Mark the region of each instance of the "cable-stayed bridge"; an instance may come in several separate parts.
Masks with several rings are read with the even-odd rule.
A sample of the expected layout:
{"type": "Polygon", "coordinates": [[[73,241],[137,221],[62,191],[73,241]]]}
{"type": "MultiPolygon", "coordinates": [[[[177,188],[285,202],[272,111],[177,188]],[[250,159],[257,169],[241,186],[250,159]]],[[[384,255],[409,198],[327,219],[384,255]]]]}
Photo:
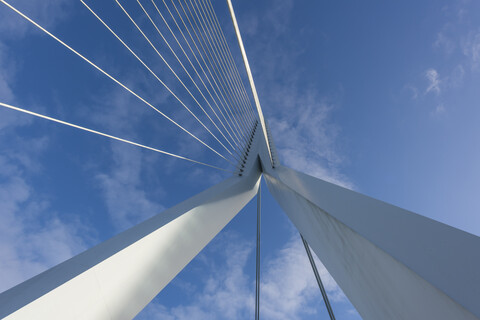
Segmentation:
{"type": "Polygon", "coordinates": [[[165,66],[161,75],[143,58],[141,53],[108,22],[106,14],[96,10],[93,5],[80,0],[85,9],[176,101],[178,105],[204,134],[200,135],[177,121],[158,104],[148,99],[126,82],[62,39],[7,1],[1,0],[4,8],[33,26],[108,80],[115,84],[168,122],[171,126],[216,157],[218,161],[212,164],[194,157],[139,143],[108,133],[33,111],[27,107],[0,102],[0,106],[59,124],[132,145],[215,170],[228,171],[231,177],[197,195],[5,292],[0,295],[0,318],[12,319],[132,319],[198,254],[253,197],[257,196],[258,205],[257,240],[256,318],[259,318],[260,292],[260,180],[264,178],[270,191],[301,234],[330,317],[334,315],[313,262],[309,246],[321,260],[364,319],[476,319],[480,317],[480,292],[477,288],[480,278],[480,259],[477,253],[480,246],[480,238],[408,211],[281,166],[271,133],[264,116],[231,0],[228,4],[248,82],[244,81],[212,4],[209,0],[135,1],[136,9],[142,16],[141,21],[125,1],[114,0],[118,9],[138,35],[165,66]],[[165,77],[175,79],[184,96],[166,82],[165,77]],[[174,61],[166,60],[164,49],[174,61]],[[146,26],[154,29],[153,33],[145,32],[146,26]],[[451,274],[458,275],[453,282],[451,274]]]}

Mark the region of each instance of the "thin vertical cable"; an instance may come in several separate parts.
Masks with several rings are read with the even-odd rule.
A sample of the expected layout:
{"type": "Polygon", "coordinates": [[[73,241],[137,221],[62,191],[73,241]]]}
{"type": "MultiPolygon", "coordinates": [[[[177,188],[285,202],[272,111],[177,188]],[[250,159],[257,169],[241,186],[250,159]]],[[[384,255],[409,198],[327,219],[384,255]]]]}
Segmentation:
{"type": "Polygon", "coordinates": [[[312,255],[308,244],[301,234],[301,238],[305,248],[307,254],[314,273],[316,279],[320,289],[324,301],[331,320],[335,320],[335,317],[329,301],[324,287],[317,269],[312,255]]]}
{"type": "Polygon", "coordinates": [[[260,312],[260,239],[261,233],[260,235],[261,227],[261,181],[260,181],[258,190],[257,195],[257,223],[256,246],[256,276],[255,309],[255,320],[259,320],[260,312]]]}

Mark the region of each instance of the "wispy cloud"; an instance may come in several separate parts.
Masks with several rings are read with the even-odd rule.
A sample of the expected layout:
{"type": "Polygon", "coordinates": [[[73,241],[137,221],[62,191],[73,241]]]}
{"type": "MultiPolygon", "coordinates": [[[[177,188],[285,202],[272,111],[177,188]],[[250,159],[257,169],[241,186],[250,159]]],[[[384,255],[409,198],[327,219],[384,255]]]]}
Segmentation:
{"type": "Polygon", "coordinates": [[[418,99],[419,95],[419,91],[416,87],[411,84],[408,84],[404,86],[404,89],[409,92],[410,92],[411,96],[411,99],[415,100],[418,99]]]}
{"type": "MultiPolygon", "coordinates": [[[[148,189],[146,182],[147,168],[152,164],[148,159],[149,154],[139,148],[115,142],[109,144],[110,151],[104,155],[108,165],[99,167],[94,165],[86,169],[94,173],[96,186],[101,190],[102,197],[105,202],[110,219],[118,231],[132,226],[165,209],[158,201],[153,200],[161,191],[157,184],[153,189],[148,189]]],[[[125,94],[121,89],[117,89],[110,93],[111,101],[105,103],[100,97],[94,96],[95,106],[82,106],[81,116],[87,121],[93,121],[94,125],[107,132],[135,141],[140,141],[138,132],[148,115],[158,116],[152,110],[141,105],[137,108],[133,107],[137,101],[130,96],[125,94]]]]}
{"type": "Polygon", "coordinates": [[[456,88],[460,87],[463,83],[465,75],[465,69],[462,64],[458,64],[453,70],[450,75],[448,79],[448,86],[452,88],[456,88]]]}
{"type": "Polygon", "coordinates": [[[428,84],[427,88],[425,92],[428,94],[428,93],[432,92],[438,95],[441,93],[440,84],[441,82],[437,70],[431,68],[425,71],[425,76],[428,82],[428,84]]]}
{"type": "Polygon", "coordinates": [[[462,50],[464,55],[468,58],[470,66],[471,66],[472,70],[476,71],[480,69],[480,31],[472,31],[467,35],[463,41],[462,50]]]}
{"type": "Polygon", "coordinates": [[[169,308],[158,303],[151,303],[136,319],[144,319],[158,318],[163,319],[196,319],[200,320],[231,319],[245,319],[253,317],[254,293],[251,280],[245,272],[248,260],[254,249],[253,244],[242,239],[237,235],[232,233],[219,235],[207,249],[206,252],[202,252],[198,258],[203,268],[208,269],[208,275],[203,270],[200,280],[200,286],[189,296],[192,298],[190,303],[184,303],[169,308]],[[208,259],[214,255],[220,257],[219,260],[208,259]]]}
{"type": "MultiPolygon", "coordinates": [[[[231,233],[223,233],[201,255],[198,260],[208,268],[209,274],[202,273],[203,283],[193,294],[193,300],[189,303],[180,304],[173,307],[166,307],[159,301],[151,303],[136,319],[149,319],[154,318],[178,320],[194,319],[198,320],[207,319],[211,320],[220,319],[245,319],[253,317],[254,309],[254,279],[246,273],[249,259],[253,258],[254,249],[253,243],[246,241],[231,233]],[[210,259],[214,255],[218,255],[222,258],[218,260],[210,259]]],[[[322,307],[320,293],[302,243],[298,234],[294,234],[275,254],[262,261],[261,304],[262,318],[276,320],[286,319],[291,320],[301,319],[306,315],[316,315],[322,307]]],[[[332,302],[344,302],[346,298],[318,259],[316,263],[329,296],[332,302]]]]}
{"type": "Polygon", "coordinates": [[[302,96],[292,93],[297,100],[289,106],[281,106],[290,111],[279,115],[271,116],[269,122],[282,163],[295,169],[317,177],[349,188],[353,188],[351,181],[338,170],[345,160],[339,153],[337,144],[340,128],[330,121],[330,115],[336,106],[312,91],[302,96]],[[301,106],[301,110],[297,110],[296,106],[301,106]]]}
{"type": "MultiPolygon", "coordinates": [[[[294,235],[276,255],[270,260],[266,262],[264,279],[262,282],[262,303],[261,310],[267,319],[287,320],[300,319],[306,314],[317,314],[319,305],[318,303],[321,299],[318,286],[316,282],[304,248],[299,235],[294,235]]],[[[344,301],[345,297],[333,279],[320,261],[316,258],[316,264],[327,292],[332,301],[344,301]]]]}
{"type": "Polygon", "coordinates": [[[8,152],[0,154],[0,257],[0,292],[43,271],[83,250],[89,233],[82,228],[78,221],[65,221],[58,212],[51,208],[48,197],[37,190],[31,181],[31,177],[42,173],[37,164],[38,158],[48,147],[48,139],[38,138],[25,141],[10,133],[14,127],[26,125],[24,121],[17,121],[10,119],[8,131],[0,131],[0,141],[2,145],[8,148],[8,152]],[[28,150],[27,154],[23,150],[28,150]]]}
{"type": "Polygon", "coordinates": [[[248,52],[249,56],[254,58],[253,66],[256,71],[255,75],[261,102],[269,124],[281,163],[303,172],[352,189],[354,184],[341,172],[341,167],[347,163],[347,158],[341,153],[341,128],[331,121],[332,113],[341,106],[341,100],[344,92],[341,83],[335,92],[323,92],[313,83],[305,84],[303,74],[305,70],[301,70],[296,67],[303,64],[300,61],[306,46],[295,37],[289,37],[289,27],[296,2],[289,0],[283,0],[275,3],[272,10],[264,16],[257,16],[254,11],[240,21],[241,25],[246,24],[251,20],[256,20],[255,24],[262,31],[252,36],[256,45],[253,50],[248,52]],[[282,50],[277,46],[282,42],[282,50]]]}
{"type": "MultiPolygon", "coordinates": [[[[66,0],[48,0],[38,1],[20,0],[13,3],[12,4],[17,8],[33,18],[38,19],[41,25],[48,28],[52,28],[60,21],[68,16],[68,11],[72,4],[66,0]]],[[[9,38],[15,38],[22,37],[31,31],[33,27],[26,21],[17,14],[3,4],[1,4],[3,13],[0,21],[0,38],[4,39],[9,38]]]]}
{"type": "Polygon", "coordinates": [[[450,56],[454,51],[456,46],[453,40],[443,32],[438,32],[435,40],[433,44],[434,48],[442,50],[445,54],[445,55],[450,56]]]}
{"type": "Polygon", "coordinates": [[[142,151],[135,149],[131,147],[117,144],[111,144],[111,169],[106,172],[102,172],[97,174],[96,178],[102,191],[112,221],[117,228],[122,229],[132,226],[145,219],[164,210],[164,206],[155,201],[148,195],[156,192],[147,192],[142,184],[142,168],[144,168],[145,160],[142,151]]]}
{"type": "Polygon", "coordinates": [[[478,12],[478,3],[470,1],[462,1],[454,1],[445,5],[442,9],[444,22],[437,33],[432,34],[432,46],[435,51],[443,54],[439,56],[440,62],[420,73],[422,78],[413,81],[414,85],[408,84],[406,87],[420,88],[425,87],[424,91],[424,97],[417,95],[414,91],[413,99],[421,98],[428,99],[432,107],[429,113],[433,116],[443,115],[454,106],[450,106],[448,96],[459,90],[464,83],[464,79],[472,73],[480,71],[480,32],[478,28],[478,24],[471,12],[478,12]],[[425,86],[425,79],[427,83],[425,86]]]}
{"type": "Polygon", "coordinates": [[[3,101],[8,103],[12,101],[14,96],[11,88],[10,81],[11,77],[13,77],[14,73],[12,69],[11,62],[7,61],[9,60],[7,56],[8,50],[6,46],[0,41],[0,71],[1,69],[0,76],[0,96],[3,101]]]}
{"type": "Polygon", "coordinates": [[[446,109],[444,105],[442,104],[440,104],[436,106],[432,113],[432,116],[440,116],[446,113],[446,109]]]}
{"type": "MultiPolygon", "coordinates": [[[[0,154],[0,257],[0,292],[5,290],[67,259],[83,250],[90,238],[88,230],[78,221],[66,220],[61,213],[51,207],[50,197],[42,192],[33,181],[44,172],[39,160],[43,154],[49,147],[49,139],[45,137],[24,138],[21,130],[32,124],[32,118],[12,111],[0,110],[0,143],[2,147],[0,154]]],[[[24,38],[30,34],[28,24],[1,4],[3,13],[0,22],[0,98],[2,102],[13,103],[17,100],[13,86],[16,75],[16,60],[4,43],[7,38],[24,38]]],[[[19,1],[15,4],[45,20],[45,24],[52,28],[63,15],[68,1],[60,0],[49,1],[19,1]]]]}

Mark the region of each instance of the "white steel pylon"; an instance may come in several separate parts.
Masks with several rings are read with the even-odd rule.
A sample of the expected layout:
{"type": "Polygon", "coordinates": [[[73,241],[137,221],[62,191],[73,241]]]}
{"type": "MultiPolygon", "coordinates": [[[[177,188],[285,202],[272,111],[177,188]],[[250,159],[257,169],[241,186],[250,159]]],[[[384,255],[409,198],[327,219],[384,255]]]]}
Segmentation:
{"type": "Polygon", "coordinates": [[[236,175],[104,242],[0,294],[0,319],[132,319],[191,261],[256,194],[263,174],[270,191],[277,201],[364,319],[480,319],[480,238],[449,226],[296,171],[280,165],[262,113],[230,0],[228,0],[258,111],[261,129],[254,126],[251,139],[236,175]]]}
{"type": "Polygon", "coordinates": [[[11,319],[131,319],[147,305],[256,194],[263,173],[270,191],[364,319],[480,319],[480,313],[480,252],[480,238],[416,214],[279,165],[274,151],[272,156],[277,165],[271,166],[263,131],[256,130],[241,175],[234,176],[91,249],[84,252],[0,294],[0,318],[11,319]]]}

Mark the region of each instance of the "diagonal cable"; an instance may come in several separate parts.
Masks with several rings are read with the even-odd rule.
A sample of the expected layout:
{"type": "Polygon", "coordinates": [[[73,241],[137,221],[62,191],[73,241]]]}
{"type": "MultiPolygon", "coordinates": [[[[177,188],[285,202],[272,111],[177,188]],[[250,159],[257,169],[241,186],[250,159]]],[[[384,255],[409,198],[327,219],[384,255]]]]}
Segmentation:
{"type": "Polygon", "coordinates": [[[256,119],[255,114],[255,112],[247,93],[244,83],[240,75],[237,65],[234,60],[231,52],[230,47],[227,42],[225,35],[222,28],[221,27],[217,16],[214,9],[213,8],[212,2],[210,1],[205,0],[216,23],[215,23],[223,41],[222,41],[224,46],[228,51],[228,56],[231,63],[234,67],[236,75],[237,75],[238,81],[241,85],[243,95],[245,99],[250,107],[250,113],[253,117],[253,121],[254,120],[256,119]]]}
{"type": "MultiPolygon", "coordinates": [[[[162,19],[184,55],[187,59],[191,66],[203,85],[207,92],[219,111],[221,111],[219,107],[217,102],[203,80],[197,69],[185,51],[182,45],[179,41],[177,37],[171,28],[168,22],[163,15],[157,6],[154,0],[151,1],[159,15],[162,19]]],[[[197,88],[202,95],[205,100],[225,131],[235,145],[235,141],[223,122],[218,115],[196,84],[177,56],[168,44],[168,41],[167,44],[177,58],[183,68],[197,88]]],[[[164,0],[162,0],[165,6],[177,27],[180,32],[185,40],[186,41],[185,37],[170,9],[164,0]]],[[[219,131],[221,132],[225,139],[230,145],[237,154],[238,154],[237,150],[223,134],[221,130],[216,126],[219,131]]],[[[201,68],[205,75],[203,68],[196,57],[188,41],[187,44],[201,68]]],[[[150,20],[156,29],[159,34],[164,38],[160,31],[156,25],[149,16],[150,20]]],[[[142,5],[142,9],[145,10],[142,5]]],[[[148,15],[149,17],[148,13],[144,12],[148,15]]]]}
{"type": "MultiPolygon", "coordinates": [[[[242,103],[235,89],[234,89],[232,73],[227,70],[227,65],[224,57],[221,52],[219,42],[215,34],[212,21],[208,18],[206,13],[202,6],[200,5],[198,0],[194,0],[195,5],[198,11],[197,11],[202,20],[205,27],[207,39],[210,39],[213,52],[214,52],[220,68],[229,89],[236,102],[232,107],[236,114],[240,124],[242,125],[244,131],[248,136],[248,126],[243,118],[243,113],[239,110],[242,103]]],[[[192,7],[195,11],[195,9],[192,3],[192,7]]]]}
{"type": "Polygon", "coordinates": [[[300,233],[301,239],[302,241],[304,246],[310,263],[316,279],[324,301],[327,310],[330,318],[331,320],[335,320],[335,317],[325,289],[321,280],[320,274],[319,274],[312,255],[308,244],[301,234],[300,233]]]}
{"type": "Polygon", "coordinates": [[[250,116],[252,121],[255,121],[255,114],[254,109],[248,96],[244,83],[241,78],[238,68],[234,60],[231,52],[230,47],[227,42],[225,35],[221,27],[217,16],[214,9],[211,1],[205,0],[205,3],[207,3],[206,7],[208,7],[216,26],[218,31],[221,36],[223,46],[224,50],[228,50],[228,56],[231,64],[235,70],[236,78],[238,84],[242,90],[241,91],[243,97],[247,102],[250,108],[245,110],[250,116]]]}
{"type": "MultiPolygon", "coordinates": [[[[172,90],[168,88],[165,83],[158,78],[142,61],[116,34],[112,29],[108,27],[105,22],[98,17],[82,0],[80,0],[101,22],[107,27],[110,32],[116,36],[127,49],[146,67],[164,86],[182,105],[218,142],[231,154],[230,150],[218,139],[198,117],[179,99],[177,95],[174,94],[172,90]]],[[[205,113],[206,113],[199,103],[190,91],[163,57],[145,34],[133,19],[119,2],[115,0],[118,5],[131,21],[144,37],[156,52],[182,85],[187,91],[190,95],[205,113]]]]}
{"type": "Polygon", "coordinates": [[[0,102],[0,106],[13,110],[28,114],[40,118],[44,119],[71,127],[88,132],[102,136],[136,146],[159,153],[173,157],[179,159],[202,165],[224,171],[229,172],[233,172],[233,171],[225,169],[212,165],[195,160],[182,156],[175,154],[151,147],[128,140],[104,133],[91,129],[77,125],[61,120],[34,112],[7,104],[0,102]]]}
{"type": "MultiPolygon", "coordinates": [[[[216,114],[210,103],[204,95],[202,91],[199,87],[175,52],[158,27],[139,0],[137,2],[143,11],[158,33],[164,41],[183,69],[196,88],[203,98],[212,111],[216,114]]],[[[222,130],[218,127],[216,123],[204,109],[200,105],[200,107],[208,118],[223,137],[230,145],[233,149],[233,146],[224,134],[222,130]]],[[[165,23],[175,39],[178,42],[175,35],[169,26],[167,22],[159,11],[161,17],[165,23]]],[[[193,66],[193,65],[187,55],[187,58],[193,66]]],[[[185,50],[180,46],[183,52],[185,50]]],[[[197,74],[198,76],[198,71],[197,74]]],[[[196,69],[195,70],[196,73],[196,69]]]]}
{"type": "Polygon", "coordinates": [[[201,26],[206,39],[211,49],[213,60],[215,61],[219,71],[219,73],[223,75],[225,86],[230,93],[229,97],[231,98],[231,109],[234,116],[235,120],[241,131],[243,131],[244,138],[248,133],[244,126],[241,119],[239,119],[238,114],[235,117],[236,112],[236,107],[239,102],[237,97],[233,94],[233,90],[231,84],[223,66],[222,60],[218,49],[215,45],[215,40],[211,34],[210,29],[207,22],[202,13],[198,5],[197,1],[189,0],[194,13],[198,21],[201,26]]]}
{"type": "MultiPolygon", "coordinates": [[[[211,82],[209,77],[205,75],[207,80],[211,86],[225,113],[220,109],[219,110],[227,125],[230,128],[231,132],[236,139],[235,143],[240,150],[241,148],[238,143],[242,144],[239,138],[234,127],[234,123],[230,115],[227,111],[226,105],[228,104],[219,85],[216,80],[210,69],[209,65],[205,59],[209,60],[205,49],[187,13],[180,0],[178,0],[184,14],[201,47],[203,52],[203,56],[195,40],[192,35],[176,5],[175,4],[174,0],[171,0],[172,5],[173,5],[185,28],[201,59],[214,83],[217,89],[216,91],[211,82]],[[222,99],[219,99],[221,95],[222,99]]],[[[202,64],[199,63],[203,70],[205,74],[202,64]]],[[[189,42],[185,39],[188,45],[189,42]]]]}
{"type": "Polygon", "coordinates": [[[191,136],[199,142],[218,155],[230,163],[233,163],[202,140],[193,134],[169,117],[159,110],[154,106],[136,93],[111,75],[95,64],[71,47],[61,40],[44,28],[27,16],[4,0],[0,0],[4,4],[18,14],[23,18],[31,23],[36,27],[78,56],[123,88],[133,95],[141,101],[156,111],[178,127],[191,136]]]}
{"type": "MultiPolygon", "coordinates": [[[[253,124],[249,121],[245,113],[246,102],[244,98],[239,89],[238,82],[235,71],[237,66],[233,63],[233,67],[226,50],[216,24],[210,12],[204,2],[198,0],[197,7],[199,2],[200,4],[199,6],[205,17],[205,18],[209,23],[213,41],[216,43],[217,48],[219,55],[224,63],[224,67],[225,71],[229,76],[232,88],[232,90],[235,94],[239,103],[237,106],[237,110],[244,123],[248,132],[253,124]]],[[[231,53],[229,50],[230,55],[231,57],[231,53]]],[[[227,46],[229,51],[228,45],[227,46]]]]}
{"type": "MultiPolygon", "coordinates": [[[[193,16],[191,21],[189,16],[186,12],[184,7],[180,0],[178,0],[181,7],[191,27],[194,32],[197,39],[203,51],[205,56],[212,67],[212,69],[218,79],[220,84],[222,84],[222,82],[213,64],[211,57],[210,49],[208,48],[206,50],[200,38],[204,39],[199,27],[186,1],[184,0],[186,6],[188,10],[190,15],[193,16]],[[195,24],[195,28],[193,27],[192,20],[195,24]],[[210,53],[210,57],[207,53],[207,50],[210,53]]],[[[239,131],[235,124],[235,118],[231,112],[230,108],[226,107],[230,104],[226,101],[225,96],[229,97],[228,96],[225,91],[223,84],[222,89],[218,85],[213,76],[214,81],[218,88],[221,93],[221,95],[225,104],[224,109],[226,113],[229,117],[232,127],[236,129],[232,132],[234,132],[237,139],[239,143],[245,146],[245,141],[243,142],[241,141],[242,136],[239,131]]],[[[207,45],[206,41],[202,41],[207,45]]]]}
{"type": "Polygon", "coordinates": [[[247,128],[249,128],[248,121],[242,109],[244,106],[245,102],[239,92],[236,80],[235,74],[232,70],[230,63],[225,50],[222,45],[223,44],[221,40],[213,18],[203,2],[204,1],[194,1],[200,13],[204,18],[206,27],[209,32],[210,37],[215,45],[216,51],[222,62],[222,66],[225,73],[228,77],[229,82],[232,93],[234,94],[238,103],[236,107],[239,115],[242,119],[247,128]]]}
{"type": "Polygon", "coordinates": [[[235,103],[233,102],[232,97],[228,92],[228,87],[225,81],[221,76],[221,71],[222,71],[213,47],[208,38],[201,20],[193,5],[194,4],[190,1],[191,10],[186,0],[184,0],[186,6],[188,10],[204,44],[208,51],[205,54],[219,82],[222,86],[223,93],[229,102],[225,101],[232,120],[232,123],[236,128],[238,136],[243,140],[245,139],[244,134],[240,125],[237,118],[234,113],[232,107],[235,103]]]}
{"type": "MultiPolygon", "coordinates": [[[[231,95],[227,94],[228,85],[225,79],[222,81],[220,75],[222,70],[218,61],[218,57],[216,57],[215,51],[213,45],[212,45],[199,16],[199,15],[195,9],[192,2],[190,1],[195,17],[187,4],[186,0],[184,0],[187,8],[196,26],[203,41],[207,46],[210,57],[207,56],[213,67],[212,59],[216,64],[218,70],[218,74],[214,67],[214,71],[217,75],[219,82],[223,84],[224,93],[230,102],[230,106],[234,105],[231,95]],[[199,24],[203,31],[205,38],[203,35],[198,25],[199,24]],[[196,23],[198,19],[198,24],[196,23]]],[[[241,136],[244,144],[247,144],[246,140],[245,133],[241,134],[242,130],[237,118],[234,114],[231,106],[229,109],[231,115],[234,120],[234,124],[236,124],[239,136],[241,136]]]]}

